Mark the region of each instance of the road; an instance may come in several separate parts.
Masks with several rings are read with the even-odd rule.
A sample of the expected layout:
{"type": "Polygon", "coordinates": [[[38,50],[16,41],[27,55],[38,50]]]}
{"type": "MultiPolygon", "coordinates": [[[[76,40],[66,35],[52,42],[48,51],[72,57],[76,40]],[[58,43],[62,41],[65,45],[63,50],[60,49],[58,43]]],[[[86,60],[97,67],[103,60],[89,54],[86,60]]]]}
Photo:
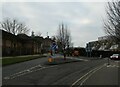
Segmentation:
{"type": "MultiPolygon", "coordinates": [[[[74,58],[76,61],[68,63],[66,63],[51,65],[46,64],[47,58],[42,58],[33,60],[26,62],[21,63],[12,65],[10,66],[3,67],[3,85],[67,85],[70,87],[78,86],[79,87],[83,85],[119,85],[119,80],[118,76],[119,70],[119,66],[120,62],[118,61],[110,60],[110,65],[107,65],[107,58],[102,59],[96,58],[78,57],[80,58],[74,58]]],[[[71,56],[71,61],[73,58],[71,56]]],[[[62,61],[66,61],[68,60],[64,60],[62,61]]],[[[69,57],[68,59],[70,59],[69,57]]]]}

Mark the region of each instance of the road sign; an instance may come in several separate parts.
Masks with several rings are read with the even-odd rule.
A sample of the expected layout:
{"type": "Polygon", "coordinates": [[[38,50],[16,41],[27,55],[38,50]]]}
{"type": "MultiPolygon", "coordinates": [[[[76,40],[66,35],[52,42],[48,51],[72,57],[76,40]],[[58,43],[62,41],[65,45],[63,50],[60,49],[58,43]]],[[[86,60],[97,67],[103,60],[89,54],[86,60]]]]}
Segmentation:
{"type": "Polygon", "coordinates": [[[85,49],[88,57],[91,57],[92,53],[92,50],[91,43],[88,43],[85,49]]]}
{"type": "Polygon", "coordinates": [[[51,47],[52,50],[55,50],[59,47],[55,44],[57,43],[53,43],[51,47]]]}
{"type": "Polygon", "coordinates": [[[86,49],[85,47],[86,52],[91,52],[92,50],[90,42],[88,45],[87,43],[86,49]]]}

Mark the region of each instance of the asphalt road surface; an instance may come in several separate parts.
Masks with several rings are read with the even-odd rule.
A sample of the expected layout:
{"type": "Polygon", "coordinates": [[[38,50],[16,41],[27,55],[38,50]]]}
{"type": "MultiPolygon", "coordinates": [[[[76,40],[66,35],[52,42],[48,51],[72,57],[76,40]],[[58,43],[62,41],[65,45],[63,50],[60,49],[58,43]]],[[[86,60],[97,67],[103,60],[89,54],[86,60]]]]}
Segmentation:
{"type": "Polygon", "coordinates": [[[77,61],[69,62],[54,64],[47,64],[47,58],[42,58],[29,61],[4,67],[3,66],[3,70],[2,85],[66,85],[70,87],[78,86],[79,87],[83,85],[113,85],[118,86],[120,82],[119,77],[119,69],[120,61],[118,61],[110,60],[110,65],[108,65],[108,61],[107,58],[102,59],[98,58],[94,58],[80,57],[72,58],[73,57],[69,58],[66,59],[61,61],[75,60],[77,61]]]}

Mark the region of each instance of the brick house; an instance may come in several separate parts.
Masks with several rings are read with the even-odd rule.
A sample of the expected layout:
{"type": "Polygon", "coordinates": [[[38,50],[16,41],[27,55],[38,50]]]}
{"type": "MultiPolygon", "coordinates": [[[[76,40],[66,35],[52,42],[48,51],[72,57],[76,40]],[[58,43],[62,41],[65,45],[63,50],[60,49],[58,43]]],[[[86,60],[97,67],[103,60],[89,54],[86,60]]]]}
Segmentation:
{"type": "Polygon", "coordinates": [[[2,44],[0,45],[2,49],[2,56],[10,56],[25,55],[40,54],[43,49],[46,50],[43,52],[48,52],[49,47],[50,49],[50,43],[51,45],[52,41],[50,38],[46,38],[44,39],[43,37],[35,36],[34,37],[26,35],[27,34],[22,34],[14,35],[3,30],[0,30],[2,33],[2,44]]]}
{"type": "Polygon", "coordinates": [[[17,43],[18,41],[17,36],[14,35],[10,33],[6,32],[2,30],[2,55],[5,56],[5,55],[8,56],[13,55],[16,49],[18,44],[17,43]]]}

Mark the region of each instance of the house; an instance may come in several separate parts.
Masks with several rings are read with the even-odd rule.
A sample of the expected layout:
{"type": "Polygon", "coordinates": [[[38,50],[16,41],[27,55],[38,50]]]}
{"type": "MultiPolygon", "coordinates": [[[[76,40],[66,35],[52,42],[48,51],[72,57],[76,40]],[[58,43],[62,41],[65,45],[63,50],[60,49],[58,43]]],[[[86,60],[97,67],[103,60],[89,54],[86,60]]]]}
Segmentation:
{"type": "Polygon", "coordinates": [[[52,44],[52,43],[55,41],[48,37],[50,36],[47,36],[43,41],[42,45],[43,47],[43,51],[45,52],[49,52],[50,50],[50,48],[52,44]]]}
{"type": "Polygon", "coordinates": [[[108,57],[114,53],[120,53],[120,49],[118,44],[114,42],[111,38],[114,38],[111,36],[102,36],[104,37],[99,37],[97,41],[92,41],[87,43],[86,46],[86,51],[87,53],[91,53],[92,56],[100,56],[101,55],[105,57],[108,57]],[[89,50],[90,48],[90,52],[89,50]]]}
{"type": "Polygon", "coordinates": [[[19,42],[17,38],[18,37],[10,33],[6,32],[2,30],[1,29],[2,35],[2,56],[6,56],[4,55],[9,56],[15,54],[15,51],[19,42]]]}
{"type": "Polygon", "coordinates": [[[2,33],[2,44],[0,45],[2,49],[2,56],[12,56],[25,55],[40,54],[42,53],[42,50],[44,50],[44,52],[48,52],[51,44],[52,44],[52,40],[49,38],[45,38],[37,36],[29,36],[25,34],[22,34],[14,35],[3,30],[0,30],[2,33]]]}
{"type": "Polygon", "coordinates": [[[113,37],[111,36],[105,36],[101,37],[98,37],[98,40],[96,41],[92,41],[86,44],[90,44],[91,45],[91,49],[94,50],[108,51],[120,51],[118,44],[114,42],[111,38],[113,37]]]}

